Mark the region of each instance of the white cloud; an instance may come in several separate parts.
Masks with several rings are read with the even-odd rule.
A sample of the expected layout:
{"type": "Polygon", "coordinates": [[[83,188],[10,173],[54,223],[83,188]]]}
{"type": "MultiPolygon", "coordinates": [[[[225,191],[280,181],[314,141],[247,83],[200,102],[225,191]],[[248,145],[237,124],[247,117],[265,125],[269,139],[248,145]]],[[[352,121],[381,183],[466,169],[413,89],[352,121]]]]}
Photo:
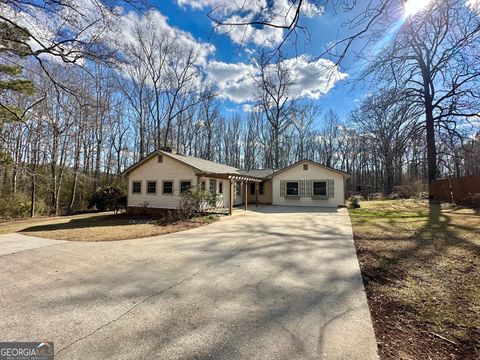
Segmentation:
{"type": "MultiPolygon", "coordinates": [[[[300,57],[284,60],[285,65],[291,69],[291,75],[294,84],[290,88],[289,93],[290,98],[306,98],[317,99],[332,89],[336,82],[347,77],[347,74],[341,72],[335,64],[328,60],[322,59],[312,60],[305,54],[300,57]]],[[[254,102],[255,98],[255,81],[256,71],[254,66],[250,64],[240,63],[233,64],[216,61],[210,61],[205,69],[209,78],[217,84],[219,90],[220,96],[233,102],[241,104],[254,102]]]]}
{"type": "Polygon", "coordinates": [[[215,47],[211,44],[201,42],[194,38],[191,33],[187,32],[175,27],[168,25],[168,18],[162,14],[157,10],[152,10],[144,15],[138,14],[137,12],[131,11],[121,16],[119,20],[119,25],[117,31],[111,33],[112,41],[117,41],[119,48],[123,44],[137,44],[135,33],[136,29],[153,31],[158,38],[169,36],[178,47],[183,50],[194,49],[198,56],[196,65],[203,66],[207,65],[207,58],[215,52],[215,47]]]}
{"type": "MultiPolygon", "coordinates": [[[[212,44],[201,42],[190,33],[172,26],[168,22],[168,18],[157,10],[151,10],[146,14],[140,14],[134,11],[124,12],[122,8],[116,8],[117,13],[107,17],[111,25],[106,32],[103,27],[99,30],[92,29],[81,35],[87,39],[102,30],[101,39],[106,42],[109,47],[121,49],[126,44],[136,43],[135,30],[140,29],[154,31],[157,36],[169,35],[180,49],[194,48],[198,54],[195,66],[206,76],[206,80],[212,81],[217,87],[221,97],[238,104],[244,104],[246,112],[251,109],[251,105],[255,100],[255,67],[251,64],[242,62],[234,63],[228,63],[212,60],[212,57],[216,50],[212,44]],[[114,15],[118,16],[112,21],[114,15]]],[[[306,54],[299,57],[285,60],[285,64],[291,68],[291,73],[295,84],[290,89],[290,97],[304,97],[316,99],[329,91],[337,81],[347,77],[331,62],[324,59],[312,60],[306,54]]],[[[61,26],[56,23],[56,19],[49,16],[36,8],[32,8],[27,12],[19,13],[0,5],[0,11],[5,12],[14,18],[19,25],[26,27],[47,44],[55,39],[61,26]]],[[[282,34],[271,28],[261,29],[246,28],[245,38],[254,38],[253,42],[263,44],[266,40],[275,43],[282,40],[282,34]]],[[[94,0],[87,0],[83,6],[84,17],[72,25],[80,28],[98,15],[98,8],[93,7],[94,0]]],[[[207,6],[218,6],[221,0],[176,0],[181,5],[196,8],[203,8],[207,6]]],[[[257,12],[260,6],[266,6],[266,0],[245,1],[246,16],[252,16],[257,12]]],[[[288,5],[288,0],[274,0],[272,8],[276,9],[288,5]]],[[[308,16],[314,16],[319,10],[308,2],[306,10],[308,16]]],[[[237,28],[231,35],[236,42],[244,41],[237,28]]],[[[229,1],[223,2],[227,14],[231,11],[233,2],[229,1]]],[[[255,51],[247,48],[246,53],[255,51]]],[[[68,16],[68,10],[61,16],[68,16]]],[[[201,82],[201,78],[195,80],[201,82]]]]}
{"type": "Polygon", "coordinates": [[[255,109],[255,105],[249,104],[245,104],[242,106],[242,110],[247,113],[250,112],[251,112],[255,109]]]}
{"type": "MultiPolygon", "coordinates": [[[[73,53],[82,49],[84,43],[90,43],[96,41],[103,41],[105,35],[115,22],[114,20],[117,13],[118,9],[109,9],[100,2],[95,0],[85,0],[66,6],[58,6],[57,11],[48,11],[39,6],[34,6],[26,4],[0,4],[0,12],[3,14],[17,25],[26,29],[32,37],[29,41],[29,44],[33,50],[37,50],[51,47],[61,39],[63,34],[72,34],[76,35],[76,41],[63,43],[52,51],[67,54],[70,50],[73,53]]],[[[62,61],[60,58],[45,53],[41,56],[57,62],[62,61]]],[[[72,60],[74,55],[67,55],[72,60]]]]}
{"type": "Polygon", "coordinates": [[[248,101],[253,101],[255,97],[254,90],[255,83],[252,75],[255,71],[253,65],[242,63],[227,63],[216,61],[211,61],[205,69],[208,78],[214,82],[217,86],[221,97],[228,99],[236,103],[240,103],[248,101]]]}
{"type": "Polygon", "coordinates": [[[335,64],[329,60],[321,59],[311,61],[307,55],[303,55],[293,59],[285,60],[287,64],[292,70],[292,76],[294,83],[290,90],[291,96],[306,97],[313,99],[317,99],[331,90],[337,81],[347,78],[347,74],[341,72],[335,64]]]}
{"type": "Polygon", "coordinates": [[[467,7],[468,7],[473,11],[479,12],[480,14],[480,0],[467,0],[467,7]]]}
{"type": "MultiPolygon", "coordinates": [[[[208,56],[215,52],[215,48],[212,44],[203,43],[194,38],[190,33],[169,25],[168,18],[156,10],[150,10],[145,14],[141,14],[134,11],[125,12],[122,8],[107,9],[100,1],[92,0],[84,0],[76,3],[71,7],[67,6],[60,7],[58,12],[48,12],[40,7],[25,5],[18,7],[10,6],[6,4],[0,3],[0,12],[20,26],[26,28],[38,41],[31,39],[29,43],[34,51],[49,46],[62,38],[62,34],[78,34],[77,43],[68,43],[61,45],[66,52],[74,46],[80,48],[85,43],[98,42],[102,41],[109,47],[115,49],[122,49],[123,45],[136,42],[134,34],[136,28],[154,30],[157,36],[169,35],[180,49],[194,48],[198,55],[197,61],[199,65],[206,65],[208,56]]],[[[61,61],[59,57],[49,56],[51,60],[61,61]]]]}
{"type": "MultiPolygon", "coordinates": [[[[289,26],[294,19],[296,14],[296,5],[290,0],[248,0],[244,1],[222,0],[177,0],[177,2],[182,8],[189,7],[196,9],[203,9],[208,8],[212,10],[211,15],[213,19],[221,20],[222,24],[216,28],[218,32],[223,33],[228,35],[232,41],[238,44],[246,44],[251,43],[261,46],[271,47],[277,45],[283,41],[286,30],[277,27],[267,26],[237,25],[227,25],[230,24],[243,24],[254,21],[266,22],[273,25],[280,26],[289,26]]],[[[302,4],[301,13],[301,17],[312,18],[323,13],[323,7],[315,4],[315,0],[304,0],[302,4]]]]}

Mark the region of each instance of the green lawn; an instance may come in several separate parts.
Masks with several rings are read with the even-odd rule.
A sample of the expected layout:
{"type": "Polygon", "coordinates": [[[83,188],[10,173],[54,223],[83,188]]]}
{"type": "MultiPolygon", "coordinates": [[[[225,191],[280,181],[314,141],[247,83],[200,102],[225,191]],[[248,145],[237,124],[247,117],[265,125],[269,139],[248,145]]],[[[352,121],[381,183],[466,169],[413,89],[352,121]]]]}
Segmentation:
{"type": "Polygon", "coordinates": [[[430,205],[425,201],[401,200],[361,202],[362,209],[350,210],[358,254],[382,359],[480,359],[480,217],[474,210],[457,208],[449,205],[430,205]]]}

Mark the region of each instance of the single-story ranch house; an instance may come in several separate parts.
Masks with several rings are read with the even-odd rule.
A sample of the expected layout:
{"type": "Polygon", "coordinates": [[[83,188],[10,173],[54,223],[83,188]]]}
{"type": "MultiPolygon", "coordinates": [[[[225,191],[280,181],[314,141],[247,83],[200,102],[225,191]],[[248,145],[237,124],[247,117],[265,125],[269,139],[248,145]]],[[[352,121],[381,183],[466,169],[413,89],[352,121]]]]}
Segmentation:
{"type": "Polygon", "coordinates": [[[199,187],[217,194],[217,201],[216,208],[229,209],[230,214],[233,206],[244,204],[247,209],[247,203],[298,206],[343,206],[345,202],[345,181],[351,176],[347,173],[324,166],[310,160],[303,160],[280,170],[242,170],[229,166],[191,156],[182,155],[167,151],[159,150],[154,152],[124,171],[128,178],[128,207],[145,207],[163,209],[177,209],[183,193],[192,187],[199,187]]]}

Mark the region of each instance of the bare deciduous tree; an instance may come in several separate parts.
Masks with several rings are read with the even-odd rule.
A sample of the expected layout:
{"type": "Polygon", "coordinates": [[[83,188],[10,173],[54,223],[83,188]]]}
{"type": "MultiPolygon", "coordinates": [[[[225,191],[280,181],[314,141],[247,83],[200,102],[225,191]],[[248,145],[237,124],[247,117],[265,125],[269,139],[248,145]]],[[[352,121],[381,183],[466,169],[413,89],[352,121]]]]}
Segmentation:
{"type": "Polygon", "coordinates": [[[264,52],[259,57],[256,62],[256,69],[257,73],[252,75],[256,83],[257,105],[262,111],[269,125],[271,133],[271,141],[273,145],[272,159],[268,167],[279,168],[281,164],[280,153],[280,137],[291,124],[291,119],[293,104],[289,92],[293,83],[290,69],[279,53],[272,62],[264,52]]]}
{"type": "MultiPolygon", "coordinates": [[[[478,105],[480,68],[478,60],[478,52],[480,29],[480,17],[468,9],[463,0],[441,0],[432,2],[425,10],[403,18],[404,23],[393,37],[375,57],[366,72],[366,76],[372,76],[375,82],[393,84],[407,94],[410,100],[423,110],[424,126],[426,136],[429,183],[437,178],[438,174],[437,160],[436,129],[454,132],[458,120],[472,118],[477,118],[480,110],[478,105]]],[[[385,22],[390,23],[392,18],[388,17],[385,22]]]]}

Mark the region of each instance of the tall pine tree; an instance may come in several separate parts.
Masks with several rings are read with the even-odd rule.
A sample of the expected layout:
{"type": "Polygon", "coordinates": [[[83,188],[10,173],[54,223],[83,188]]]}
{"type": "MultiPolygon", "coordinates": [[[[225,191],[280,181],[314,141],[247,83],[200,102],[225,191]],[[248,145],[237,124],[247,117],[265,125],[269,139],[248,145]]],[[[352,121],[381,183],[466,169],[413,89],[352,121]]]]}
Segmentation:
{"type": "Polygon", "coordinates": [[[0,20],[0,128],[5,122],[10,121],[22,120],[25,115],[25,109],[14,101],[14,94],[18,94],[26,96],[32,95],[34,91],[34,85],[32,81],[22,77],[23,69],[17,62],[22,58],[32,53],[28,41],[29,37],[27,32],[20,28],[0,20]]]}

